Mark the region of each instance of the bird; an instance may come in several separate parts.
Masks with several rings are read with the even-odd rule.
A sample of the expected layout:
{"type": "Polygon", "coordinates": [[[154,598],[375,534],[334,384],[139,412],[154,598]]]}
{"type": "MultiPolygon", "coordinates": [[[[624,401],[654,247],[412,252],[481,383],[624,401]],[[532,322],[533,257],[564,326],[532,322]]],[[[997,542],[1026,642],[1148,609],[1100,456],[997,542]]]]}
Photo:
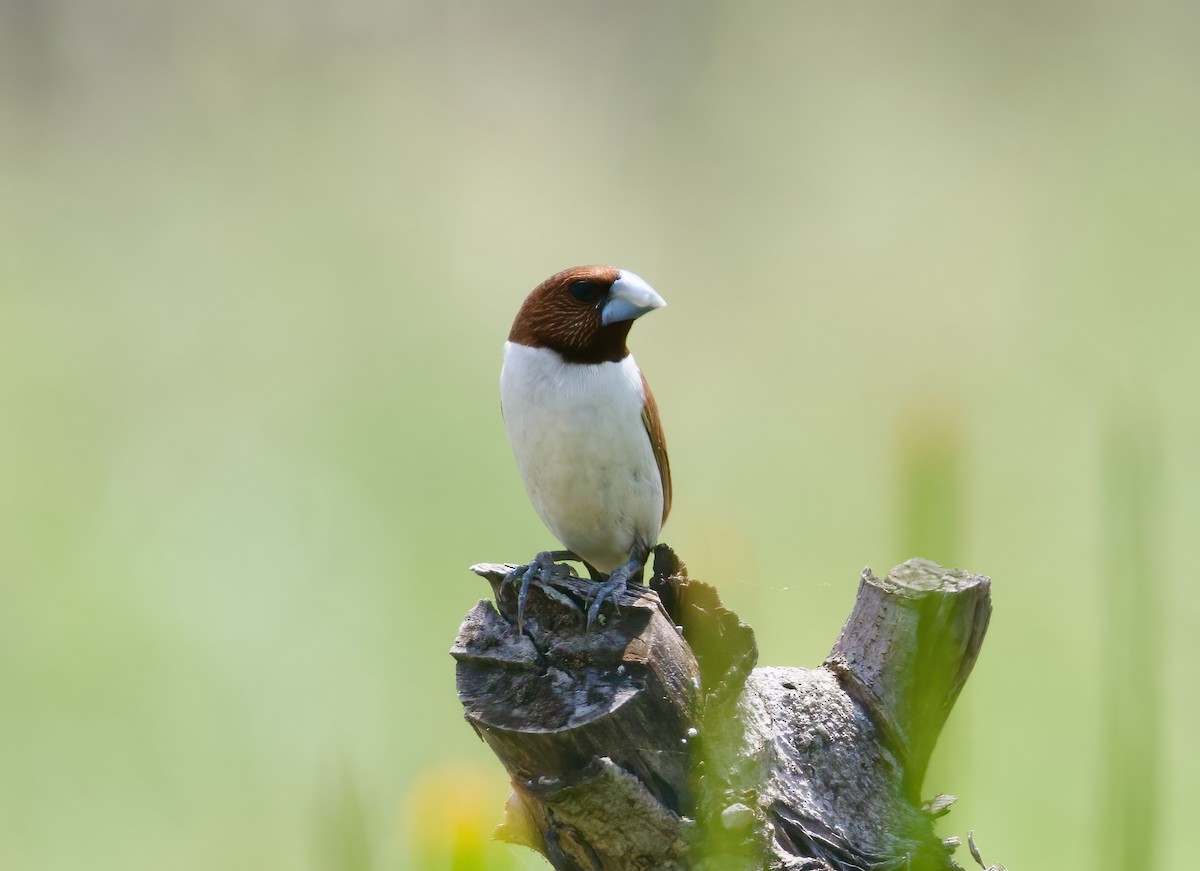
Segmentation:
{"type": "Polygon", "coordinates": [[[528,497],[540,519],[565,549],[539,552],[529,563],[510,570],[505,583],[520,583],[517,613],[518,632],[523,631],[523,615],[529,584],[536,578],[546,582],[564,569],[559,560],[583,562],[593,580],[600,582],[588,609],[586,625],[590,630],[606,597],[614,601],[631,580],[639,579],[671,509],[672,483],[666,444],[656,401],[626,342],[634,320],[667,304],[645,280],[631,271],[605,266],[579,266],[560,271],[539,284],[521,304],[505,344],[500,381],[501,409],[506,432],[528,497]]]}

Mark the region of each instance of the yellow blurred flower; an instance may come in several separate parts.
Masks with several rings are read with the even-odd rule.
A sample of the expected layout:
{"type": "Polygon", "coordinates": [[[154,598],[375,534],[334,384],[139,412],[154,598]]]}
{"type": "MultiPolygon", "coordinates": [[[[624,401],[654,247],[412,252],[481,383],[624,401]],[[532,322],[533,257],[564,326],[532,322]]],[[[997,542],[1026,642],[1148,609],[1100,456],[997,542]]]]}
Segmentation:
{"type": "Polygon", "coordinates": [[[432,871],[447,869],[454,871],[502,871],[514,867],[511,849],[494,841],[492,834],[499,820],[505,793],[503,778],[483,774],[474,768],[458,763],[445,763],[427,769],[416,778],[409,790],[402,808],[401,830],[406,832],[414,868],[432,871]]]}

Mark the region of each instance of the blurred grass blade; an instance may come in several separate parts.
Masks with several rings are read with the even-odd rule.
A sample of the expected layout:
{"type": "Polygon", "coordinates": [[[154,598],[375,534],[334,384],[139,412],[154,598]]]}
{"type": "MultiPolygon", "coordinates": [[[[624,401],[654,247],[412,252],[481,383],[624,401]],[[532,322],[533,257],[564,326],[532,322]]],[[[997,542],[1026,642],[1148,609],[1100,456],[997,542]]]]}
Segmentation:
{"type": "MultiPolygon", "coordinates": [[[[960,567],[963,563],[962,527],[964,510],[963,440],[961,418],[956,407],[947,402],[925,401],[910,404],[902,410],[896,425],[896,462],[899,480],[898,518],[899,540],[899,559],[918,557],[930,559],[947,567],[960,567]]],[[[968,739],[971,720],[969,699],[959,702],[945,724],[927,771],[926,782],[935,785],[936,790],[969,791],[966,785],[969,764],[968,739]]]]}
{"type": "Polygon", "coordinates": [[[900,480],[900,498],[899,513],[901,557],[905,559],[916,556],[932,560],[948,567],[961,566],[961,528],[963,511],[962,430],[957,410],[950,405],[927,403],[903,410],[897,424],[897,449],[900,480]]]}
{"type": "Polygon", "coordinates": [[[326,871],[370,871],[372,865],[369,829],[363,802],[352,774],[348,768],[343,767],[340,775],[321,798],[321,808],[318,822],[319,854],[318,867],[326,871]]]}
{"type": "Polygon", "coordinates": [[[1107,428],[1104,461],[1104,536],[1106,544],[1105,617],[1102,639],[1107,678],[1102,723],[1102,805],[1096,830],[1101,833],[1102,866],[1118,871],[1135,871],[1157,867],[1156,855],[1162,706],[1160,677],[1162,623],[1156,557],[1159,550],[1161,449],[1156,417],[1140,404],[1124,403],[1107,428]]]}

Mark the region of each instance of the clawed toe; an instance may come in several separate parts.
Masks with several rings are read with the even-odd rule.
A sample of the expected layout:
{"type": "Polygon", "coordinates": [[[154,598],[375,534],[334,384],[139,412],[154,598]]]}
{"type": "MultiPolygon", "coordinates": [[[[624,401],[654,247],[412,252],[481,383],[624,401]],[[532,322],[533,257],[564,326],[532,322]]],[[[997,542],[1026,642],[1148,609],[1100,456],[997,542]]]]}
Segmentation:
{"type": "Polygon", "coordinates": [[[621,593],[627,587],[627,580],[623,577],[618,577],[616,572],[613,577],[596,588],[595,595],[592,599],[588,609],[586,626],[590,630],[596,622],[603,603],[606,599],[610,599],[619,613],[618,601],[621,593]]]}
{"type": "MultiPolygon", "coordinates": [[[[573,551],[546,551],[538,554],[526,565],[516,566],[509,570],[501,583],[501,589],[511,584],[518,586],[516,624],[519,634],[524,631],[524,613],[530,586],[535,580],[546,589],[546,585],[557,578],[576,575],[571,566],[560,564],[560,560],[581,560],[573,551]]],[[[631,579],[638,577],[644,566],[644,559],[635,553],[629,562],[616,568],[607,578],[600,574],[593,594],[585,600],[586,614],[586,627],[590,630],[599,620],[600,613],[606,600],[610,601],[619,614],[619,596],[627,587],[631,579]]],[[[594,578],[596,573],[586,562],[594,578]]]]}
{"type": "Polygon", "coordinates": [[[570,559],[577,559],[574,553],[569,551],[546,551],[538,554],[527,565],[517,566],[508,572],[502,582],[502,586],[519,583],[519,589],[517,599],[517,632],[523,632],[523,617],[530,585],[535,578],[544,584],[559,576],[574,574],[570,566],[558,564],[557,560],[570,559]]]}
{"type": "Polygon", "coordinates": [[[635,551],[628,562],[616,568],[609,577],[596,588],[595,595],[588,608],[586,626],[590,630],[597,620],[605,599],[610,599],[619,614],[619,598],[622,591],[626,589],[631,580],[640,577],[645,565],[645,554],[635,551]]]}

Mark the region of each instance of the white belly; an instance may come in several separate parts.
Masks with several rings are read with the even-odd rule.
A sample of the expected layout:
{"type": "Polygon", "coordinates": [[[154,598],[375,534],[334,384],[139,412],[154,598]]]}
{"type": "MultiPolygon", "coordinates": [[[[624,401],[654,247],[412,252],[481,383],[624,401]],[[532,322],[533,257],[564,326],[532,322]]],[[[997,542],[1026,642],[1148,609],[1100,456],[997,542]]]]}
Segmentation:
{"type": "Polygon", "coordinates": [[[530,500],[541,519],[559,541],[601,571],[608,572],[627,561],[635,545],[646,549],[655,544],[662,522],[663,498],[661,478],[641,416],[644,394],[640,373],[631,355],[621,361],[596,364],[570,364],[548,349],[531,348],[508,342],[501,377],[501,401],[506,429],[530,500]]]}

